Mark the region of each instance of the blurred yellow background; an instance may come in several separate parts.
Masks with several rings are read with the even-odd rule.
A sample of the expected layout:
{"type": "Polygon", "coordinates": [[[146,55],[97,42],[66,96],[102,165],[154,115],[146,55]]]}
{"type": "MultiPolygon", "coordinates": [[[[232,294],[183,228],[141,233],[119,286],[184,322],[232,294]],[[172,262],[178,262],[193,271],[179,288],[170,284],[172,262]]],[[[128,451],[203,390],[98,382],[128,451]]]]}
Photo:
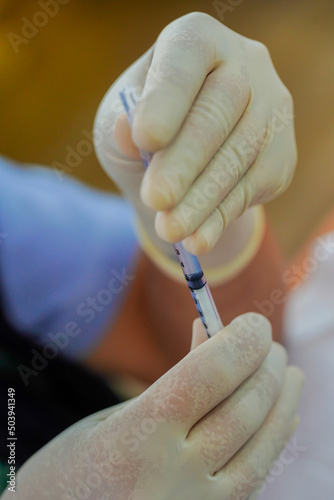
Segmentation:
{"type": "MultiPolygon", "coordinates": [[[[286,193],[268,205],[269,216],[286,254],[291,256],[324,214],[332,207],[334,200],[334,136],[334,62],[334,0],[273,0],[265,2],[258,0],[226,0],[220,3],[228,6],[222,18],[215,8],[219,2],[201,0],[165,1],[51,0],[0,0],[1,35],[0,40],[0,94],[1,98],[0,129],[0,153],[21,161],[50,165],[54,162],[64,163],[68,147],[75,149],[80,141],[86,138],[82,132],[92,130],[95,113],[104,94],[115,79],[152,44],[163,27],[175,18],[195,10],[203,11],[221,20],[232,29],[267,44],[278,73],[294,97],[299,158],[298,167],[293,183],[286,193]]],[[[105,189],[113,189],[111,181],[106,177],[93,152],[83,157],[70,174],[92,185],[105,189]]]]}

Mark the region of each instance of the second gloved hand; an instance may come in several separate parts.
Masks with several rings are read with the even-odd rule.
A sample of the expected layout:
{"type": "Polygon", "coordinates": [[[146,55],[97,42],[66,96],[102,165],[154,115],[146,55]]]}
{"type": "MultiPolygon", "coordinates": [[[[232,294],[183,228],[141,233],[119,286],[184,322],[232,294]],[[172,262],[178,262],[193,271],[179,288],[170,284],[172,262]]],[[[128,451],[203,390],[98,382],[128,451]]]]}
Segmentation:
{"type": "MultiPolygon", "coordinates": [[[[57,437],[36,454],[23,466],[18,475],[16,496],[17,500],[30,500],[95,498],[107,500],[221,500],[243,499],[259,488],[272,463],[278,456],[296,425],[296,414],[303,378],[299,369],[286,366],[287,357],[283,347],[271,341],[270,323],[262,315],[248,314],[239,317],[209,340],[200,343],[200,321],[196,320],[194,341],[197,347],[141,395],[117,407],[104,410],[77,423],[57,437]]],[[[7,492],[3,500],[8,500],[12,496],[7,492]]]]}

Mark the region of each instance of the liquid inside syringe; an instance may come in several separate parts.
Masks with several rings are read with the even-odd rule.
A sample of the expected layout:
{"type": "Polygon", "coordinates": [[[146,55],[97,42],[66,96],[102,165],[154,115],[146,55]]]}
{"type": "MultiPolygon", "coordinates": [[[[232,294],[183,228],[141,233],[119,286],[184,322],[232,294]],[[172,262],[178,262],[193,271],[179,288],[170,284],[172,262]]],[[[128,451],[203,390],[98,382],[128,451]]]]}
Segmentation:
{"type": "MultiPolygon", "coordinates": [[[[177,257],[184,275],[193,298],[194,302],[207,334],[209,338],[223,328],[223,326],[215,304],[198,259],[195,255],[191,254],[186,250],[181,242],[177,242],[173,246],[177,257]]],[[[130,126],[132,127],[137,101],[134,86],[127,86],[119,93],[126,112],[130,126]]],[[[140,151],[143,163],[147,169],[153,156],[148,152],[140,151]]]]}

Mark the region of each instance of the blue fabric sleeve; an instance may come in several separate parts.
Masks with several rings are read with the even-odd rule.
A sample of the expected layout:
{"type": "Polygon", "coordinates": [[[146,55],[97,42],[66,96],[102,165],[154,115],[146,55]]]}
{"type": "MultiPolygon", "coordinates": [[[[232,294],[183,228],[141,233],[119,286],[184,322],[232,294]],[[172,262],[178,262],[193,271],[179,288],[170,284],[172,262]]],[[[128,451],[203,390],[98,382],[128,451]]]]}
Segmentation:
{"type": "Polygon", "coordinates": [[[133,225],[134,213],[128,202],[121,197],[96,191],[64,176],[61,182],[54,171],[41,167],[22,168],[0,159],[0,271],[3,308],[9,322],[26,336],[32,336],[52,356],[52,344],[72,359],[82,357],[92,348],[105,333],[107,326],[113,323],[134,278],[134,268],[138,251],[133,225]]]}

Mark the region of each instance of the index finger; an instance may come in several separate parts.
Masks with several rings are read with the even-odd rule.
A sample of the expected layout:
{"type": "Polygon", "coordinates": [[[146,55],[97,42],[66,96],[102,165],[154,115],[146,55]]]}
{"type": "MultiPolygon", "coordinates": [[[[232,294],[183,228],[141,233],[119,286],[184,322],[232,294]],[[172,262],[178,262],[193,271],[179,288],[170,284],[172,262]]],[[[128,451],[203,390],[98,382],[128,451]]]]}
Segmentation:
{"type": "Polygon", "coordinates": [[[163,148],[169,144],[181,126],[185,117],[201,87],[206,77],[221,61],[218,56],[218,49],[216,42],[221,24],[209,15],[201,13],[193,13],[182,17],[169,24],[160,34],[155,45],[153,58],[146,80],[143,93],[143,98],[138,104],[133,129],[133,136],[135,144],[141,149],[153,152],[163,148]]]}
{"type": "Polygon", "coordinates": [[[162,377],[139,397],[131,408],[143,417],[155,418],[160,421],[165,421],[175,427],[185,436],[198,421],[232,393],[240,384],[258,368],[268,353],[271,345],[271,326],[268,320],[260,314],[248,313],[237,318],[229,325],[191,352],[173,368],[162,377]]]}

